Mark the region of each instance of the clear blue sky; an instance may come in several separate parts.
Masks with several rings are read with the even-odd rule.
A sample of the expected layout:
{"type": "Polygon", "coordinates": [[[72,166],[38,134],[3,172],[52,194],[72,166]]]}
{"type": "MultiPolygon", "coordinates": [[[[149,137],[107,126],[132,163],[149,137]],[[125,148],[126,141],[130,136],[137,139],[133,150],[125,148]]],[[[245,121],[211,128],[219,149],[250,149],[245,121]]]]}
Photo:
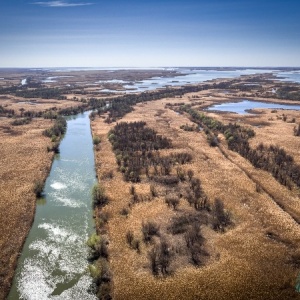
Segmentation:
{"type": "Polygon", "coordinates": [[[65,0],[61,1],[27,0],[1,0],[0,7],[0,67],[60,67],[64,66],[111,67],[198,66],[300,66],[300,0],[243,0],[203,0],[193,1],[161,0],[143,1],[129,0],[125,1],[115,0],[65,0]]]}

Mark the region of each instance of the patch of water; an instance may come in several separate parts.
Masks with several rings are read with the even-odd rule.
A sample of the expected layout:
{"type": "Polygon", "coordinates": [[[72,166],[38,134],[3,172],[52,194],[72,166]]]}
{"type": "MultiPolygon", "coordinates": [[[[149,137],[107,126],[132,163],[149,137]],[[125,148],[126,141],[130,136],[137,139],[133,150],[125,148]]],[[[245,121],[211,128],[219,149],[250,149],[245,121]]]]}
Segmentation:
{"type": "Polygon", "coordinates": [[[46,83],[54,83],[58,81],[54,79],[64,78],[75,77],[73,76],[50,76],[52,77],[47,77],[47,78],[41,81],[41,82],[46,83]]]}
{"type": "Polygon", "coordinates": [[[298,70],[299,71],[294,71],[286,72],[288,71],[283,72],[279,72],[275,74],[280,81],[289,82],[300,83],[300,71],[298,70]]]}
{"type": "Polygon", "coordinates": [[[211,111],[234,112],[234,113],[243,114],[251,114],[246,110],[257,109],[281,109],[300,110],[300,105],[290,105],[274,103],[270,103],[255,101],[247,100],[243,100],[239,102],[230,102],[219,104],[213,105],[207,108],[206,110],[211,111]]]}
{"type": "MultiPolygon", "coordinates": [[[[220,78],[233,78],[238,77],[242,75],[249,75],[266,73],[270,73],[275,70],[249,69],[227,70],[214,70],[192,69],[185,69],[179,68],[175,70],[180,74],[179,76],[165,77],[154,77],[144,80],[140,81],[136,81],[129,84],[125,84],[122,86],[126,89],[125,93],[132,93],[150,91],[152,90],[174,86],[180,86],[190,84],[194,84],[220,78]]],[[[109,90],[109,92],[121,92],[114,90],[109,90]]]]}

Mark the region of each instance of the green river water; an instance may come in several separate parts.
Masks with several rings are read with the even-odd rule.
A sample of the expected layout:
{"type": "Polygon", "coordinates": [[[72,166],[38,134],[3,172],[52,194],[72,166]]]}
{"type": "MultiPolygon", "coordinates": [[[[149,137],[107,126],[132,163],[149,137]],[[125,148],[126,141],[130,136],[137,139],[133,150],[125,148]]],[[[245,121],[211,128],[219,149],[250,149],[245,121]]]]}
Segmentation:
{"type": "Polygon", "coordinates": [[[67,131],[60,145],[60,154],[55,157],[50,173],[46,181],[44,192],[45,198],[38,201],[34,222],[25,244],[19,260],[13,283],[8,299],[12,300],[21,299],[35,300],[50,299],[97,299],[89,290],[92,280],[89,274],[87,261],[88,251],[86,244],[88,237],[94,230],[93,226],[91,190],[96,181],[93,147],[90,125],[89,113],[87,112],[67,119],[67,131]]]}

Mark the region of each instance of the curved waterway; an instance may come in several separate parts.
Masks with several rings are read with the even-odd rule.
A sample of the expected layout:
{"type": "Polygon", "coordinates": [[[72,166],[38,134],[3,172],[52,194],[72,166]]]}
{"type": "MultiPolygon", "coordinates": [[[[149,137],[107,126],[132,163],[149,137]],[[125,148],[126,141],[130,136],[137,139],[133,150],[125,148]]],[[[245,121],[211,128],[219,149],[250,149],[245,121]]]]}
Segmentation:
{"type": "Polygon", "coordinates": [[[60,145],[60,154],[55,157],[50,174],[46,181],[44,192],[46,197],[38,203],[34,222],[21,254],[11,290],[8,299],[12,300],[21,299],[35,300],[52,299],[97,299],[89,290],[92,280],[89,274],[87,261],[88,251],[86,244],[88,237],[93,231],[91,190],[96,181],[92,138],[90,128],[89,112],[67,119],[67,131],[60,145]]]}

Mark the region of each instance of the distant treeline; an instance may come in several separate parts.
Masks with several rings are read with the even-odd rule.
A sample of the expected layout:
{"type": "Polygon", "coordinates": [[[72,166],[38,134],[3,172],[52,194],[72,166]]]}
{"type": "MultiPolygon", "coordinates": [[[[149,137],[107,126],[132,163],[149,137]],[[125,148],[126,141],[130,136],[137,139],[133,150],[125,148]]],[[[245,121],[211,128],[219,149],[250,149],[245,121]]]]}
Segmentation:
{"type": "Polygon", "coordinates": [[[68,98],[62,94],[64,94],[68,91],[64,89],[52,88],[37,88],[35,89],[25,89],[17,90],[15,93],[16,96],[26,98],[35,98],[50,99],[65,100],[68,98]]]}

